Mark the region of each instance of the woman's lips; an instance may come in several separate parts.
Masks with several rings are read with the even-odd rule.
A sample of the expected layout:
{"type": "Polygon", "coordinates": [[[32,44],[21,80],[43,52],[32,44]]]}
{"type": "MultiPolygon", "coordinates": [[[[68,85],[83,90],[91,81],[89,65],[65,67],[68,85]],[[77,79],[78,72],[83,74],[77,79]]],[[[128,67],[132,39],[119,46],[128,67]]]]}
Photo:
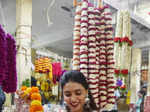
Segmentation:
{"type": "Polygon", "coordinates": [[[77,107],[79,103],[71,103],[72,108],[73,107],[77,107]]]}

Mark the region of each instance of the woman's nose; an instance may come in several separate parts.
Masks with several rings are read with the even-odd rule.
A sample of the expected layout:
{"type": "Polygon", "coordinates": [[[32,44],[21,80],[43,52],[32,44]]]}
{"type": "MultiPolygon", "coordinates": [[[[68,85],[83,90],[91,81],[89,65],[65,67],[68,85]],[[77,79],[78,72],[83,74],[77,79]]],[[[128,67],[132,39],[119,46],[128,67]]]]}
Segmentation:
{"type": "Polygon", "coordinates": [[[75,95],[71,97],[71,102],[76,102],[77,100],[76,96],[75,95]]]}

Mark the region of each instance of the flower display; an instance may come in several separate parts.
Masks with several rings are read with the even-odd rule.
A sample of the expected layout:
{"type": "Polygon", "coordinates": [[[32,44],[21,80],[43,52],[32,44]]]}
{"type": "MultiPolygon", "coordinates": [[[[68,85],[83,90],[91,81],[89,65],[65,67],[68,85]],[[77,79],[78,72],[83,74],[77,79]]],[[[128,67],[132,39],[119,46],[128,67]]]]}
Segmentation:
{"type": "Polygon", "coordinates": [[[128,74],[128,69],[123,69],[122,71],[121,69],[121,74],[126,75],[128,74]]]}
{"type": "Polygon", "coordinates": [[[118,87],[121,87],[123,83],[122,80],[118,79],[116,83],[117,88],[118,87]]]}
{"type": "Polygon", "coordinates": [[[131,46],[133,45],[133,41],[131,39],[130,41],[128,37],[121,37],[123,38],[118,37],[114,37],[114,42],[119,43],[119,44],[121,47],[123,43],[127,43],[130,47],[131,46]]]}
{"type": "Polygon", "coordinates": [[[119,42],[120,43],[122,39],[119,37],[115,37],[114,40],[114,42],[119,42]]]}
{"type": "Polygon", "coordinates": [[[35,93],[31,94],[31,98],[30,96],[31,100],[36,100],[41,101],[41,95],[38,93],[35,93]]]}
{"type": "Polygon", "coordinates": [[[16,42],[13,36],[8,33],[5,32],[1,25],[0,26],[0,46],[1,44],[0,49],[0,60],[1,58],[0,63],[1,61],[0,66],[0,84],[2,87],[3,91],[5,91],[7,93],[11,93],[16,91],[17,85],[17,78],[16,61],[16,57],[17,51],[16,46],[16,42]]]}
{"type": "Polygon", "coordinates": [[[134,45],[133,44],[132,40],[129,40],[128,45],[130,46],[134,45]]]}
{"type": "Polygon", "coordinates": [[[43,109],[41,101],[41,95],[40,95],[38,87],[30,87],[22,86],[20,90],[18,91],[17,92],[17,93],[21,99],[25,101],[29,106],[30,104],[29,111],[30,112],[43,112],[43,109]]]}
{"type": "Polygon", "coordinates": [[[118,75],[120,74],[120,70],[116,69],[115,68],[114,72],[117,76],[118,75]]]}
{"type": "MultiPolygon", "coordinates": [[[[99,8],[100,7],[96,8],[92,4],[87,1],[89,0],[84,0],[81,5],[76,7],[75,23],[74,27],[73,50],[73,69],[82,72],[87,79],[89,84],[89,89],[98,108],[105,109],[109,109],[113,108],[115,102],[114,91],[115,86],[114,83],[114,61],[113,57],[114,53],[113,52],[114,48],[113,33],[112,20],[110,11],[108,6],[106,6],[99,8]]],[[[120,38],[119,40],[115,40],[117,41],[121,41],[120,38]]],[[[122,36],[117,36],[120,37],[122,36]]]]}
{"type": "Polygon", "coordinates": [[[121,38],[121,42],[128,42],[129,40],[129,38],[127,37],[123,37],[125,38],[121,38]]]}

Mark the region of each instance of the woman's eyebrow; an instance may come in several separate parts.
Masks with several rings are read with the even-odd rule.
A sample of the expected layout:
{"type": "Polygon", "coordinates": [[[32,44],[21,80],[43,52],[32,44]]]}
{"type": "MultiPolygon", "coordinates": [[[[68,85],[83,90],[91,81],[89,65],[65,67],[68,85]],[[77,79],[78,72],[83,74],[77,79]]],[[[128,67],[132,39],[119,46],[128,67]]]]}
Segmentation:
{"type": "Polygon", "coordinates": [[[77,89],[74,91],[81,91],[81,89],[77,89]]]}
{"type": "Polygon", "coordinates": [[[70,93],[70,91],[64,91],[64,93],[70,93]]]}

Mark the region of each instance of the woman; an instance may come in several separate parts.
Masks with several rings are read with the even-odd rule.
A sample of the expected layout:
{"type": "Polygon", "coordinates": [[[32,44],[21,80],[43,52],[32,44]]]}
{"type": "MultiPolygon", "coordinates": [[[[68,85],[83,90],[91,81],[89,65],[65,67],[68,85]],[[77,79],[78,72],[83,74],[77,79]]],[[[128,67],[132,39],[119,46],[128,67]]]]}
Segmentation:
{"type": "Polygon", "coordinates": [[[65,72],[63,76],[62,76],[60,81],[62,90],[63,98],[63,99],[66,104],[66,108],[68,112],[92,112],[97,110],[96,106],[93,100],[89,91],[88,90],[88,84],[85,77],[84,76],[81,72],[77,71],[67,71],[69,72],[65,72]]]}

